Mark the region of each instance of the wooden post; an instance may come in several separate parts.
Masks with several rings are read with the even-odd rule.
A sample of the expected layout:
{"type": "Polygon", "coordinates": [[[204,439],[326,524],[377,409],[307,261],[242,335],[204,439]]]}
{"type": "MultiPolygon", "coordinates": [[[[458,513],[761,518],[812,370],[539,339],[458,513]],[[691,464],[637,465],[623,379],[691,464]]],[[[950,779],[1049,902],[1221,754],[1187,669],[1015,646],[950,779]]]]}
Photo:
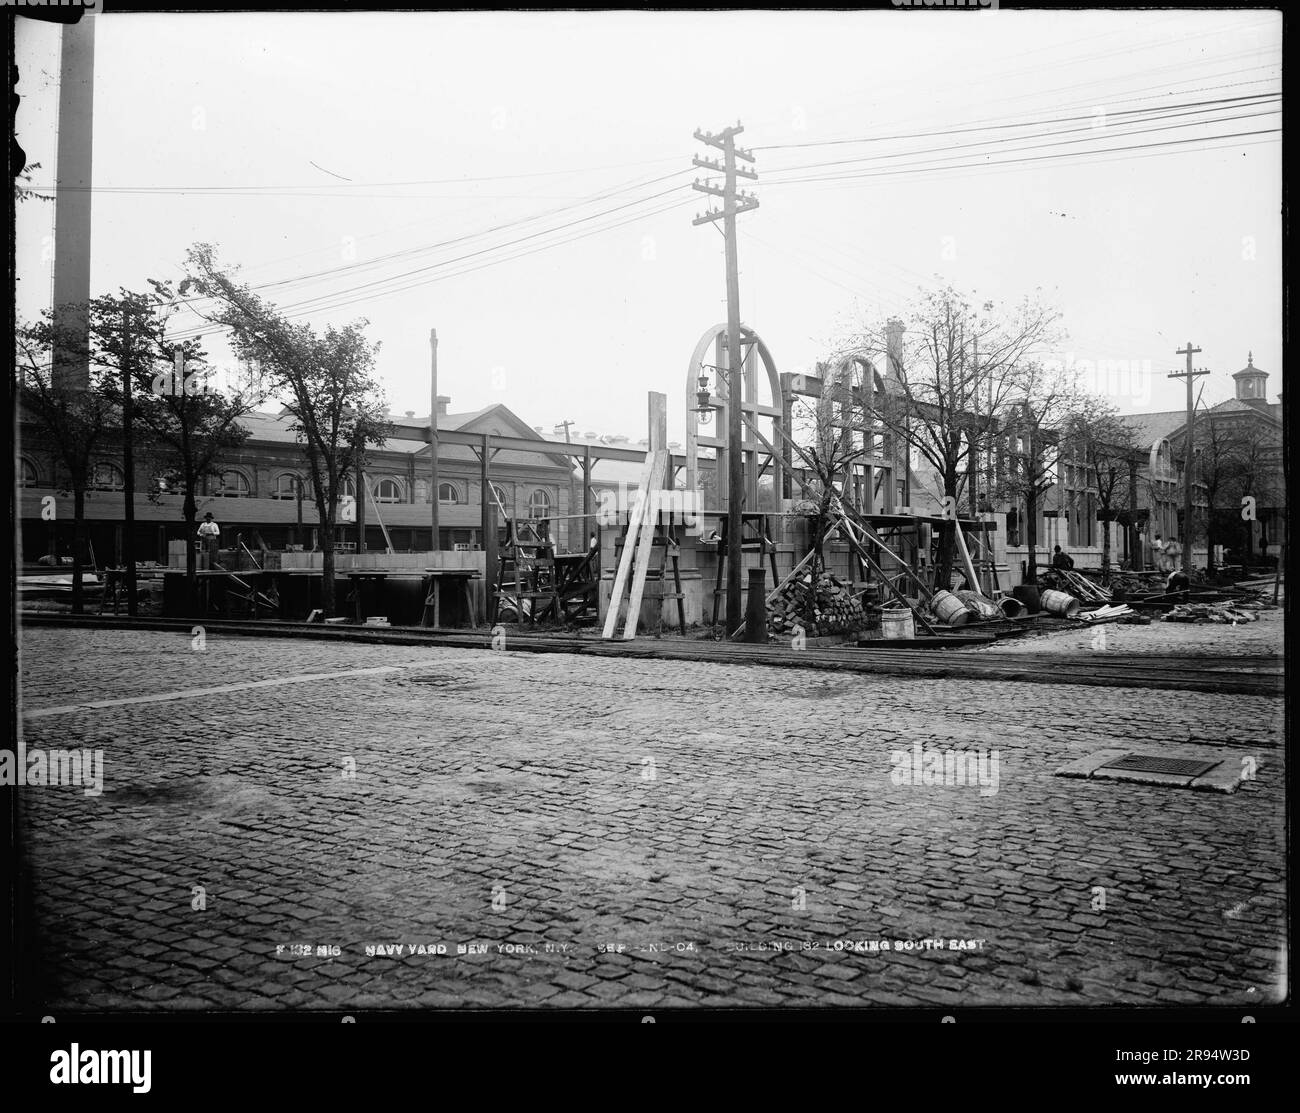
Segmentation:
{"type": "Polygon", "coordinates": [[[747,570],[749,579],[744,642],[765,644],[767,640],[765,587],[766,571],[763,566],[747,570]]]}
{"type": "Polygon", "coordinates": [[[583,501],[584,529],[582,542],[584,551],[590,551],[590,538],[593,531],[593,522],[591,514],[591,472],[592,466],[590,445],[586,444],[584,448],[583,465],[583,501]]]}
{"type": "Polygon", "coordinates": [[[430,329],[431,362],[431,387],[430,438],[430,460],[432,551],[440,551],[438,440],[438,364],[437,357],[438,343],[436,329],[430,329]]]}
{"type": "Polygon", "coordinates": [[[495,516],[492,509],[493,498],[490,483],[490,434],[483,434],[480,449],[481,507],[481,533],[482,549],[485,555],[485,621],[490,625],[496,621],[496,603],[491,590],[498,573],[498,542],[495,516]]]}
{"type": "Polygon", "coordinates": [[[135,477],[133,443],[133,407],[131,373],[132,363],[132,338],[128,311],[123,309],[123,354],[122,369],[123,391],[122,418],[123,438],[124,508],[124,522],[122,556],[125,567],[125,581],[128,617],[137,616],[138,598],[135,547],[135,506],[134,497],[135,477]]]}

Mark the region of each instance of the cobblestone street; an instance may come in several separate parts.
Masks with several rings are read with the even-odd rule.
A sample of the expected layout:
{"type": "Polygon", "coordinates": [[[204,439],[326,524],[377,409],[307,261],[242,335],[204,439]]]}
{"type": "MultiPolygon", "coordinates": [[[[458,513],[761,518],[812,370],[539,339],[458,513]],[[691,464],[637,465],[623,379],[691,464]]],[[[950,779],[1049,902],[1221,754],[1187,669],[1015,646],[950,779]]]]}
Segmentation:
{"type": "MultiPolygon", "coordinates": [[[[941,681],[709,663],[219,637],[136,631],[30,629],[22,637],[24,743],[31,749],[102,749],[103,795],[69,785],[19,788],[20,831],[33,892],[40,1009],[55,1015],[87,1009],[331,1009],[518,1006],[1097,1005],[1254,1004],[1285,994],[1283,701],[1264,697],[973,680],[941,681]],[[1163,756],[1214,755],[1254,771],[1232,795],[1052,775],[1095,750],[1126,745],[1163,756]],[[917,745],[984,753],[995,776],[976,785],[895,783],[917,745]]],[[[1281,652],[1281,612],[1250,629],[1126,627],[1107,632],[1128,653],[1173,638],[1231,653],[1233,634],[1250,634],[1240,652],[1281,652]]],[[[1080,652],[1097,631],[1043,644],[1043,652],[1080,652]]]]}

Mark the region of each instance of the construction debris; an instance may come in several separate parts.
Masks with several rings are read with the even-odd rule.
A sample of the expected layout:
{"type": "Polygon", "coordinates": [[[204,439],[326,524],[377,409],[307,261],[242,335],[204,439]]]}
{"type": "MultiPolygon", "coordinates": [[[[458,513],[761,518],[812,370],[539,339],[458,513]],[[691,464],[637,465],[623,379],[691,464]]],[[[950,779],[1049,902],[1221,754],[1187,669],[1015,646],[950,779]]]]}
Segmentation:
{"type": "Polygon", "coordinates": [[[848,585],[826,570],[815,576],[809,571],[786,582],[768,601],[768,626],[771,633],[779,636],[791,633],[798,626],[809,637],[855,632],[866,625],[866,617],[862,606],[848,585]]]}
{"type": "Polygon", "coordinates": [[[1117,621],[1131,617],[1137,617],[1135,612],[1126,604],[1116,604],[1100,607],[1090,611],[1081,611],[1071,616],[1074,620],[1083,622],[1087,624],[1098,624],[1111,621],[1117,621]]]}
{"type": "Polygon", "coordinates": [[[1241,623],[1257,621],[1263,605],[1249,602],[1225,602],[1221,603],[1189,603],[1176,606],[1162,617],[1164,621],[1185,622],[1209,622],[1234,625],[1241,623]]]}

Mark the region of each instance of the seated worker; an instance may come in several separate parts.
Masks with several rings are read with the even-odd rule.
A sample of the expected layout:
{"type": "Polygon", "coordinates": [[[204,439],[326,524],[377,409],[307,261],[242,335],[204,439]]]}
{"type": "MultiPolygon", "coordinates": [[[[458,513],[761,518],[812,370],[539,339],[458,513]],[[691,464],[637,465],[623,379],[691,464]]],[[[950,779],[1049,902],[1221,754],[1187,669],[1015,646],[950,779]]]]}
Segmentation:
{"type": "Polygon", "coordinates": [[[1054,546],[1054,553],[1051,564],[1052,568],[1058,570],[1072,570],[1074,566],[1073,560],[1065,553],[1061,549],[1059,545],[1054,546]]]}

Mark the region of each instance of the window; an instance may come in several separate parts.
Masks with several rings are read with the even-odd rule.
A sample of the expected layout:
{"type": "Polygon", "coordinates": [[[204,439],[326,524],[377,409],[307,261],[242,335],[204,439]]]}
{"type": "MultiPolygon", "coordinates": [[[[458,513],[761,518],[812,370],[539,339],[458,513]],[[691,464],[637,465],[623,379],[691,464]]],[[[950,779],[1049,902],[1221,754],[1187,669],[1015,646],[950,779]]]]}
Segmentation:
{"type": "Polygon", "coordinates": [[[218,487],[215,493],[218,497],[239,498],[250,497],[251,489],[248,479],[241,473],[236,471],[230,471],[222,474],[219,480],[218,487]]]}
{"type": "Polygon", "coordinates": [[[455,504],[459,502],[458,492],[455,486],[450,483],[440,483],[438,490],[440,503],[455,504]]]}
{"type": "Polygon", "coordinates": [[[529,502],[529,518],[546,518],[550,516],[552,503],[549,493],[542,489],[535,489],[530,497],[529,502]]]}
{"type": "Polygon", "coordinates": [[[511,513],[511,501],[504,488],[493,482],[490,487],[495,495],[495,499],[504,510],[506,514],[511,513]]]}
{"type": "Polygon", "coordinates": [[[385,478],[378,481],[373,490],[376,501],[382,503],[398,503],[402,501],[402,494],[400,486],[396,480],[389,478],[385,478]]]}
{"type": "Polygon", "coordinates": [[[349,475],[341,480],[338,484],[337,490],[340,497],[345,496],[355,496],[355,487],[353,478],[349,475]]]}
{"type": "Polygon", "coordinates": [[[277,478],[276,487],[272,494],[273,499],[296,499],[298,495],[297,487],[298,477],[290,474],[282,474],[277,478]]]}
{"type": "Polygon", "coordinates": [[[116,465],[108,462],[101,462],[94,466],[90,485],[91,489],[101,491],[123,491],[125,484],[123,471],[116,465]]]}
{"type": "Polygon", "coordinates": [[[21,458],[21,477],[20,482],[23,487],[34,487],[39,485],[39,478],[37,470],[34,464],[26,458],[21,458]]]}

